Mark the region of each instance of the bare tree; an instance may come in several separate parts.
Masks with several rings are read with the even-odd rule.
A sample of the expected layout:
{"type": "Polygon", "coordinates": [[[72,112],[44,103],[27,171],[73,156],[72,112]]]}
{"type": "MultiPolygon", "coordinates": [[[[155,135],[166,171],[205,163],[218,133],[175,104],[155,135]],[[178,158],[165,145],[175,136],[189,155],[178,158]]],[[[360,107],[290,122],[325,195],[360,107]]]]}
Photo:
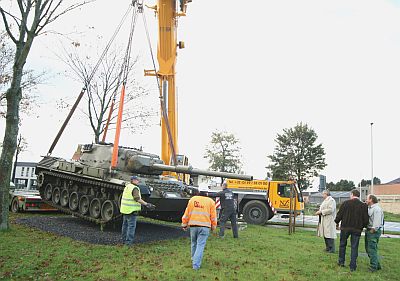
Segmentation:
{"type": "MultiPolygon", "coordinates": [[[[98,70],[92,78],[92,73],[96,64],[91,56],[80,56],[76,50],[65,55],[62,59],[71,69],[73,73],[73,78],[80,81],[86,88],[87,107],[84,113],[88,119],[94,135],[95,144],[101,141],[101,135],[104,133],[109,115],[109,111],[111,110],[109,129],[113,129],[116,121],[119,104],[119,99],[117,97],[122,84],[122,69],[124,66],[123,52],[115,51],[109,51],[104,57],[98,70]]],[[[141,106],[141,99],[149,94],[149,91],[142,87],[134,77],[133,72],[137,59],[136,57],[127,67],[128,78],[125,87],[127,90],[124,103],[124,112],[123,127],[135,132],[148,125],[148,119],[156,113],[147,107],[141,106]]]]}
{"type": "Polygon", "coordinates": [[[7,34],[15,45],[15,53],[13,61],[13,70],[10,85],[5,94],[7,104],[6,121],[6,125],[0,161],[0,230],[9,228],[8,219],[8,213],[9,187],[13,157],[16,152],[20,109],[22,97],[22,89],[24,68],[35,38],[44,32],[46,27],[63,15],[70,11],[82,6],[89,2],[93,2],[93,0],[75,2],[74,4],[68,4],[69,1],[57,0],[13,0],[13,3],[17,2],[18,7],[17,12],[3,7],[4,0],[0,8],[0,12],[7,34]],[[17,26],[16,31],[12,30],[12,25],[17,26]]]}
{"type": "Polygon", "coordinates": [[[16,167],[18,160],[19,154],[27,149],[28,145],[26,139],[20,135],[18,139],[16,151],[15,155],[15,159],[13,167],[12,177],[11,178],[11,182],[15,183],[15,179],[16,167]]]}
{"type": "MultiPolygon", "coordinates": [[[[5,118],[7,109],[6,91],[10,86],[12,78],[13,66],[13,62],[15,53],[14,49],[10,44],[8,34],[4,31],[0,31],[0,100],[0,118],[5,118]]],[[[37,96],[33,92],[38,84],[42,83],[45,79],[44,72],[37,73],[32,70],[24,70],[22,76],[21,88],[22,90],[22,96],[20,106],[20,111],[27,114],[31,112],[32,108],[38,106],[37,100],[37,96]]]]}

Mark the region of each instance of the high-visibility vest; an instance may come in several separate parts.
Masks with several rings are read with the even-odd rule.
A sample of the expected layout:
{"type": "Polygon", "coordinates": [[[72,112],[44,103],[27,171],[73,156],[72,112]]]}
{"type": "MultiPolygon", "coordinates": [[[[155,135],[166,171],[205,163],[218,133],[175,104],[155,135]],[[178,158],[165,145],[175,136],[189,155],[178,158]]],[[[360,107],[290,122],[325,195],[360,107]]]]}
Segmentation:
{"type": "Polygon", "coordinates": [[[215,202],[210,198],[202,196],[193,196],[189,201],[186,209],[184,214],[182,218],[182,227],[191,226],[217,227],[217,222],[215,202]]]}
{"type": "Polygon", "coordinates": [[[138,186],[131,184],[129,184],[125,186],[122,197],[121,201],[120,212],[123,214],[130,214],[133,212],[140,211],[141,209],[141,205],[139,202],[135,201],[132,195],[133,189],[137,188],[139,192],[139,196],[141,196],[139,187],[136,187],[138,186]]]}

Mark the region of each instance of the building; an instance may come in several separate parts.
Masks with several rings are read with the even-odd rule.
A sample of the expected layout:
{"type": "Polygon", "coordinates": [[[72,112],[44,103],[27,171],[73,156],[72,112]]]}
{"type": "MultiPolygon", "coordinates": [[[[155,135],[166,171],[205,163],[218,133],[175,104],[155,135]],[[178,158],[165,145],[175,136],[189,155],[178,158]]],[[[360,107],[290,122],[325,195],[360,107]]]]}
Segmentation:
{"type": "Polygon", "coordinates": [[[400,178],[399,178],[385,184],[376,185],[375,184],[373,188],[373,192],[377,197],[378,199],[380,204],[385,211],[400,214],[400,178]]]}
{"type": "MultiPolygon", "coordinates": [[[[350,191],[331,191],[330,193],[333,198],[335,199],[336,203],[336,204],[340,204],[344,202],[345,201],[350,199],[350,191]]],[[[320,205],[323,201],[324,200],[321,192],[318,193],[314,193],[310,195],[308,199],[310,204],[316,204],[320,205]]]]}
{"type": "Polygon", "coordinates": [[[37,187],[37,183],[36,179],[37,179],[35,172],[37,163],[33,162],[17,162],[15,168],[15,176],[14,183],[16,187],[17,188],[32,189],[36,189],[37,187]]]}

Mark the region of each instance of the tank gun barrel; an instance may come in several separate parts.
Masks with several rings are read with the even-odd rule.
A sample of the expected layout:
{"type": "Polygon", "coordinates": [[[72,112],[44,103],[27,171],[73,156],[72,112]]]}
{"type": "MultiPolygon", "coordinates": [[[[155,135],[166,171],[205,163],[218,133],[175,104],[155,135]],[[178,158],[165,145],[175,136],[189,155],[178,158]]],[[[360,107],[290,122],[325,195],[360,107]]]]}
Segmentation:
{"type": "Polygon", "coordinates": [[[253,180],[253,176],[248,175],[244,175],[233,173],[223,172],[204,170],[198,169],[191,166],[183,166],[181,165],[173,166],[162,164],[152,164],[151,167],[153,169],[163,171],[168,171],[172,172],[188,174],[193,175],[201,175],[219,177],[245,180],[249,181],[253,180]]]}

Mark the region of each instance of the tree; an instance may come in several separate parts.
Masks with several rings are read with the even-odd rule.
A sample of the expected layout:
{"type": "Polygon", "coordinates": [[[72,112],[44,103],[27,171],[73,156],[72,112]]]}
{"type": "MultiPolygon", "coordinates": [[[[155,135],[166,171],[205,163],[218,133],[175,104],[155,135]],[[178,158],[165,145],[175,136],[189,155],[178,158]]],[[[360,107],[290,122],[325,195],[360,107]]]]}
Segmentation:
{"type": "Polygon", "coordinates": [[[268,156],[271,162],[272,163],[266,167],[270,169],[275,180],[283,180],[292,179],[296,180],[300,188],[306,188],[311,178],[318,175],[318,172],[326,167],[324,149],[321,144],[316,144],[317,136],[314,130],[306,125],[306,124],[299,123],[294,128],[284,129],[282,134],[278,134],[275,140],[276,144],[273,154],[268,156]]]}
{"type": "MultiPolygon", "coordinates": [[[[210,166],[208,167],[212,170],[223,172],[239,173],[242,167],[239,143],[239,140],[232,134],[225,132],[216,131],[212,133],[211,140],[210,144],[207,146],[206,151],[204,158],[208,159],[210,166]]],[[[225,178],[221,177],[221,182],[223,182],[225,178]]]]}
{"type": "MultiPolygon", "coordinates": [[[[360,183],[358,184],[359,188],[360,186],[362,187],[369,186],[371,185],[371,181],[370,179],[368,180],[362,179],[360,183]]],[[[374,185],[376,185],[381,184],[381,180],[379,178],[375,177],[374,177],[373,181],[374,185]]]]}
{"type": "Polygon", "coordinates": [[[332,182],[327,185],[327,188],[332,191],[350,191],[355,188],[355,185],[353,181],[352,181],[341,179],[340,181],[335,184],[332,182]]]}
{"type": "Polygon", "coordinates": [[[8,221],[8,213],[9,187],[13,157],[16,151],[20,110],[22,95],[22,79],[26,62],[35,38],[44,32],[45,28],[61,16],[72,10],[82,6],[89,2],[93,2],[93,0],[84,1],[68,5],[65,0],[12,0],[18,4],[18,11],[9,10],[5,9],[3,5],[0,8],[0,12],[7,34],[15,46],[12,75],[9,87],[5,94],[7,106],[6,117],[6,124],[2,150],[0,158],[0,230],[9,228],[8,221]],[[11,23],[17,26],[17,31],[13,30],[11,23]]]}
{"type": "Polygon", "coordinates": [[[18,160],[18,158],[19,154],[27,149],[28,145],[26,139],[20,135],[18,139],[17,148],[16,147],[15,159],[13,167],[12,175],[11,180],[11,182],[15,183],[15,178],[16,168],[18,160]]]}
{"type": "MultiPolygon", "coordinates": [[[[84,112],[88,119],[94,135],[94,139],[95,143],[99,143],[101,136],[105,131],[110,108],[114,98],[115,105],[113,107],[110,120],[110,125],[113,126],[117,117],[119,105],[119,99],[115,98],[122,86],[121,71],[125,60],[121,57],[122,52],[115,51],[113,52],[107,52],[104,58],[101,62],[99,70],[91,77],[96,63],[93,62],[93,58],[88,54],[83,57],[79,56],[77,50],[67,54],[62,60],[73,70],[74,78],[80,81],[86,87],[87,107],[87,111],[84,112]]],[[[149,91],[140,85],[132,75],[137,58],[126,67],[128,78],[126,86],[127,90],[124,105],[124,118],[122,121],[124,128],[128,128],[133,132],[147,125],[147,119],[155,113],[151,110],[140,106],[140,99],[149,94],[149,91]]],[[[73,45],[76,47],[80,45],[73,45]]]]}
{"type": "MultiPolygon", "coordinates": [[[[10,85],[12,78],[13,65],[14,55],[14,50],[8,41],[9,37],[5,31],[0,31],[0,100],[0,117],[5,119],[6,115],[7,106],[6,97],[6,90],[10,85]]],[[[20,106],[20,111],[24,113],[29,113],[36,104],[37,95],[32,94],[32,90],[34,90],[38,84],[42,83],[44,79],[44,72],[40,73],[36,73],[32,70],[23,70],[21,86],[22,92],[22,96],[20,106]]]]}

